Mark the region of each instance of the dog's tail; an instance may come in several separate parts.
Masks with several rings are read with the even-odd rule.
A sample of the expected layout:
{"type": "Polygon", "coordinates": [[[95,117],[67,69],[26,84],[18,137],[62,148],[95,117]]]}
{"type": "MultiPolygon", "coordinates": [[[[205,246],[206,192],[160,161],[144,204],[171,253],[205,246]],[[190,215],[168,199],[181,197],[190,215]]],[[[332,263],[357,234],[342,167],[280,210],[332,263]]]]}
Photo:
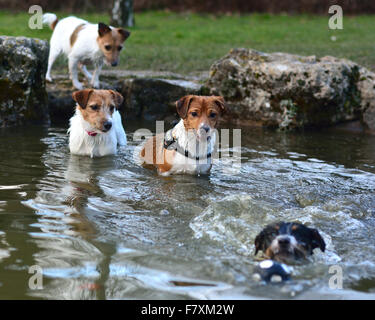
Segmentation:
{"type": "Polygon", "coordinates": [[[43,15],[43,24],[48,24],[51,29],[54,30],[55,27],[58,22],[58,19],[56,15],[52,13],[46,13],[44,14],[43,15]]]}

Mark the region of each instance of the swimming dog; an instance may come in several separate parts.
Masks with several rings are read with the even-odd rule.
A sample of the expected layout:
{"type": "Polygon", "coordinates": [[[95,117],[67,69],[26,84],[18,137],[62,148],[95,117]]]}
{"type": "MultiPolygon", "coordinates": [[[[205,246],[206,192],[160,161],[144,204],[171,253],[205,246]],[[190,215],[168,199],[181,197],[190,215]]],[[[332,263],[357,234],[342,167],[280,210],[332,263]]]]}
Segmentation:
{"type": "Polygon", "coordinates": [[[121,120],[121,116],[118,110],[123,101],[122,95],[117,92],[110,90],[103,90],[86,89],[73,92],[73,99],[77,102],[75,115],[70,120],[70,127],[68,131],[69,135],[69,145],[71,154],[84,155],[94,157],[109,155],[117,153],[117,145],[127,145],[127,139],[121,120]]]}
{"type": "Polygon", "coordinates": [[[172,174],[208,174],[212,165],[212,156],[216,141],[216,126],[221,116],[226,110],[224,99],[220,96],[208,96],[186,95],[176,102],[176,106],[177,112],[181,119],[174,128],[170,130],[163,136],[163,134],[154,136],[146,141],[141,150],[140,155],[141,165],[147,166],[156,167],[159,174],[166,176],[172,174]]]}
{"type": "Polygon", "coordinates": [[[70,76],[74,87],[79,90],[83,89],[83,85],[78,79],[78,66],[94,88],[99,88],[99,75],[103,66],[103,62],[114,67],[118,65],[120,52],[123,48],[124,41],[130,36],[130,32],[124,29],[111,27],[103,23],[93,24],[79,18],[72,16],[58,20],[55,14],[49,13],[43,14],[43,23],[48,24],[53,31],[50,41],[50,47],[46,77],[46,81],[52,81],[51,74],[51,69],[54,62],[59,55],[63,53],[68,57],[69,63],[68,62],[70,76]],[[88,62],[92,62],[95,68],[93,75],[89,73],[85,65],[88,62]]]}
{"type": "Polygon", "coordinates": [[[257,235],[255,241],[255,249],[256,247],[255,256],[260,249],[268,258],[283,262],[290,262],[303,259],[313,254],[313,249],[318,248],[323,252],[325,251],[326,244],[317,229],[307,227],[302,224],[294,222],[280,222],[268,225],[257,235]]]}

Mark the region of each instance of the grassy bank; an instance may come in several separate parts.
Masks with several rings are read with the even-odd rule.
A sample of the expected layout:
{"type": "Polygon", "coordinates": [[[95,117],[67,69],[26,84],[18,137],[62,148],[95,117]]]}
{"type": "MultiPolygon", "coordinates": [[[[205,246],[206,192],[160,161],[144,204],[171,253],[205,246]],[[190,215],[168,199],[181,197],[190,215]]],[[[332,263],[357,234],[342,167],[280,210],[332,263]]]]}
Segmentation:
{"type": "MultiPolygon", "coordinates": [[[[315,55],[319,56],[330,55],[351,59],[375,71],[375,16],[364,16],[344,17],[344,30],[329,30],[328,25],[328,16],[315,16],[299,15],[295,16],[262,14],[221,16],[190,14],[182,14],[163,12],[146,12],[136,14],[136,27],[129,29],[133,32],[126,44],[126,48],[122,55],[121,68],[132,70],[158,70],[185,73],[196,71],[208,70],[212,63],[224,55],[233,47],[246,47],[268,52],[280,51],[306,55],[315,55]],[[331,37],[337,38],[334,42],[331,37]]],[[[52,31],[46,26],[41,30],[32,30],[28,28],[29,15],[25,13],[15,13],[0,12],[0,35],[36,37],[49,40],[52,31]]],[[[109,15],[91,14],[84,14],[79,16],[92,22],[102,21],[108,23],[109,15]]],[[[61,60],[57,67],[67,68],[61,60]]],[[[56,14],[61,18],[67,15],[63,13],[56,14]]]]}

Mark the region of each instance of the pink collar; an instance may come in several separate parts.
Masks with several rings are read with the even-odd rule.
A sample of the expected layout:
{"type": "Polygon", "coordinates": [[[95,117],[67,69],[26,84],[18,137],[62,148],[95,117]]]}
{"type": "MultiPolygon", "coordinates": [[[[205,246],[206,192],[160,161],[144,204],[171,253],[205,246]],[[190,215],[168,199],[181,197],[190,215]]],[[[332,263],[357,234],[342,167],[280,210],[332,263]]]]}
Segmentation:
{"type": "Polygon", "coordinates": [[[87,131],[86,129],[87,134],[90,136],[96,136],[97,134],[97,132],[91,131],[87,131]]]}

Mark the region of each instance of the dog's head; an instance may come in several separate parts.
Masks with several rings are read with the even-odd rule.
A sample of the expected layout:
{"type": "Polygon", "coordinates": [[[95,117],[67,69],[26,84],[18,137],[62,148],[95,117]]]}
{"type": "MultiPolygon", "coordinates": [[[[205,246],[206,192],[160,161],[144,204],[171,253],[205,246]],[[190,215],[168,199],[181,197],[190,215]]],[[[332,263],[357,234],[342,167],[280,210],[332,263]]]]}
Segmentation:
{"type": "Polygon", "coordinates": [[[122,49],[124,41],[130,36],[130,32],[124,29],[120,28],[115,28],[108,26],[105,24],[100,22],[98,25],[98,36],[97,41],[100,49],[104,55],[105,59],[104,60],[106,64],[113,66],[117,66],[119,62],[119,56],[122,49]]]}
{"type": "Polygon", "coordinates": [[[223,97],[219,96],[208,96],[186,95],[176,102],[177,114],[183,119],[185,128],[188,131],[192,130],[196,135],[198,140],[208,140],[216,126],[222,114],[225,112],[226,108],[223,97]]]}
{"type": "Polygon", "coordinates": [[[264,252],[269,258],[282,262],[292,262],[299,259],[303,259],[313,254],[313,249],[320,248],[321,251],[325,252],[325,243],[318,230],[310,228],[298,223],[292,222],[280,222],[268,225],[258,234],[255,240],[255,249],[256,247],[255,255],[260,250],[264,252]]]}
{"type": "Polygon", "coordinates": [[[85,121],[90,124],[92,131],[99,133],[104,133],[109,131],[112,127],[112,116],[114,111],[119,108],[123,101],[123,97],[120,93],[110,90],[103,90],[86,89],[73,92],[72,97],[77,103],[77,107],[85,121]]]}

